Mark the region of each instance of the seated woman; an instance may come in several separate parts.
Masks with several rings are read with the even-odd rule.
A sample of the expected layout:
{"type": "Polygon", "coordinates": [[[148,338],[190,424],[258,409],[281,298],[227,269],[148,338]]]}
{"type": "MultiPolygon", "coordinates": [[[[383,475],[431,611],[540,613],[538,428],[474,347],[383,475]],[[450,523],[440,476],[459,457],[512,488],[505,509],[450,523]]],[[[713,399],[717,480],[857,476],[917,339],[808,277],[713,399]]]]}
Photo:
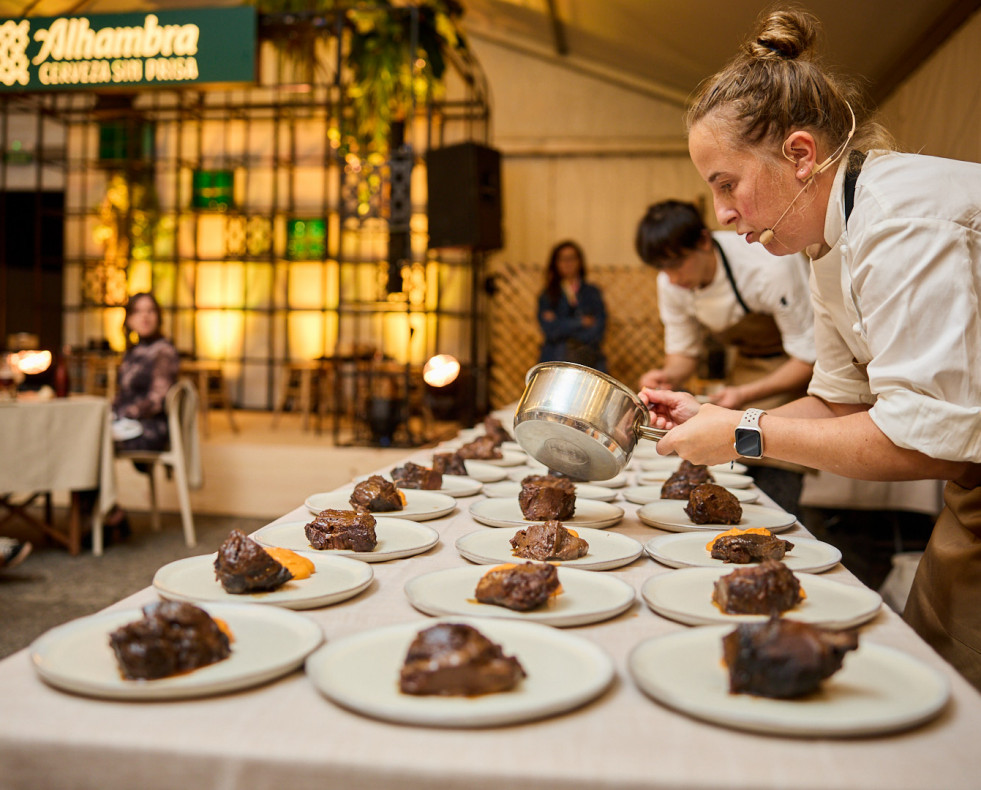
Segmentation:
{"type": "MultiPolygon", "coordinates": [[[[161,312],[155,297],[149,293],[137,293],[130,297],[125,309],[125,324],[127,349],[118,369],[116,394],[113,404],[114,418],[138,421],[142,431],[138,436],[114,443],[117,452],[139,450],[166,450],[169,445],[169,432],[165,404],[166,393],[178,378],[179,355],[172,343],[161,335],[161,312]]],[[[130,531],[125,511],[117,506],[106,516],[105,525],[110,536],[126,537],[130,531]]],[[[141,463],[135,466],[141,471],[148,471],[141,463]]]]}

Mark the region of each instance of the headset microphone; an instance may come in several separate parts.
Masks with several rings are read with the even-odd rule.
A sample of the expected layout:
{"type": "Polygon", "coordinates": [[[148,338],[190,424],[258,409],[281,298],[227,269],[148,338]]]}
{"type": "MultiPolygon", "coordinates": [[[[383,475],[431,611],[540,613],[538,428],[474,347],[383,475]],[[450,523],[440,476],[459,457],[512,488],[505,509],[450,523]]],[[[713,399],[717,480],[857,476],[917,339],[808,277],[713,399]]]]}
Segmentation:
{"type": "Polygon", "coordinates": [[[760,244],[766,246],[775,239],[775,229],[786,215],[800,196],[812,182],[814,177],[836,161],[843,155],[856,130],[856,118],[850,105],[846,102],[852,118],[852,125],[846,139],[833,154],[815,167],[802,188],[793,199],[775,223],[769,228],[764,229],[760,234],[759,239],[760,244]]]}

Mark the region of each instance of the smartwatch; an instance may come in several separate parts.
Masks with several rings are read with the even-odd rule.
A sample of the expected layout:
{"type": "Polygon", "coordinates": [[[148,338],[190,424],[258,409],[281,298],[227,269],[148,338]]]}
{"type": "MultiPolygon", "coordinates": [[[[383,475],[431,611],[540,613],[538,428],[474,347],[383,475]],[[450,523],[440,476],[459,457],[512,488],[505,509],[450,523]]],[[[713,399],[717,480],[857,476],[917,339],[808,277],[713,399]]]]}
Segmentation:
{"type": "Polygon", "coordinates": [[[735,429],[735,435],[734,448],[739,456],[758,459],[763,457],[763,439],[759,421],[766,412],[760,409],[750,408],[745,411],[740,422],[735,429]]]}

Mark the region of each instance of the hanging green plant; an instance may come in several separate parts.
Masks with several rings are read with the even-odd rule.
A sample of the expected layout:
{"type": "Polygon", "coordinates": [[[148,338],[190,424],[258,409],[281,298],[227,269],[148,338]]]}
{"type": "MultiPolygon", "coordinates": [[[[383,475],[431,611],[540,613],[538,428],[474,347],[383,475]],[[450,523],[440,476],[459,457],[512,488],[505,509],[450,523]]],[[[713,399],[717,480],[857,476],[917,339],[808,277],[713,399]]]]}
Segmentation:
{"type": "Polygon", "coordinates": [[[342,79],[349,101],[350,113],[341,119],[338,142],[342,155],[354,154],[365,160],[374,155],[384,159],[389,153],[392,122],[408,119],[416,108],[445,94],[444,78],[448,53],[454,50],[467,51],[467,42],[459,28],[464,9],[457,0],[424,0],[411,4],[384,1],[351,3],[340,0],[254,0],[259,13],[290,17],[276,26],[274,40],[285,54],[297,59],[312,59],[313,48],[296,45],[336,31],[336,27],[324,23],[324,16],[342,15],[344,41],[342,47],[342,79]]]}

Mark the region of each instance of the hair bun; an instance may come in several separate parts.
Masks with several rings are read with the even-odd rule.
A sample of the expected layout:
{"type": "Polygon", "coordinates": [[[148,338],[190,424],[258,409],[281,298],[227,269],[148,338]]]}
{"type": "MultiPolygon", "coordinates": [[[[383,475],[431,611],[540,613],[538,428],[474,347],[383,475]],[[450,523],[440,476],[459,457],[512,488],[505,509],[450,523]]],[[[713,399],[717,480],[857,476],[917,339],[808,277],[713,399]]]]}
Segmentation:
{"type": "Polygon", "coordinates": [[[777,57],[788,60],[793,60],[805,57],[814,46],[819,32],[820,24],[816,18],[808,12],[792,10],[772,12],[763,19],[754,41],[750,45],[751,54],[760,58],[768,58],[777,57]]]}

